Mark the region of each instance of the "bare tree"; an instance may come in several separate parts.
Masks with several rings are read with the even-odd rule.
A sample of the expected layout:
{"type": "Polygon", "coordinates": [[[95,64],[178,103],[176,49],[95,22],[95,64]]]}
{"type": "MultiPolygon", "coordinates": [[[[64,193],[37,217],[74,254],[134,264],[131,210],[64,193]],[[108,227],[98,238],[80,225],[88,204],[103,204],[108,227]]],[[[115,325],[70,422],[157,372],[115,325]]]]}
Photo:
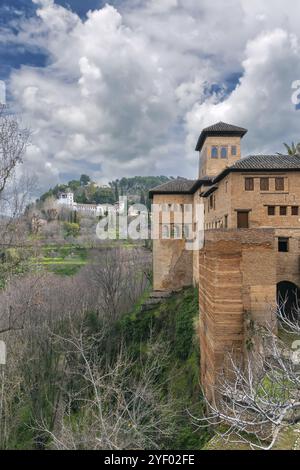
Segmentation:
{"type": "MultiPolygon", "coordinates": [[[[23,177],[19,179],[15,178],[15,171],[17,166],[21,163],[29,141],[29,131],[23,128],[18,119],[10,113],[8,108],[4,105],[0,105],[0,245],[5,250],[12,245],[24,243],[25,229],[26,224],[22,217],[25,206],[28,201],[29,191],[32,182],[32,178],[23,177]]],[[[3,283],[3,280],[6,276],[6,270],[11,271],[10,267],[6,264],[1,271],[0,282],[3,283]]],[[[3,259],[5,252],[0,253],[3,259]]]]}
{"type": "Polygon", "coordinates": [[[93,250],[91,257],[91,265],[89,275],[90,282],[96,286],[99,309],[102,313],[108,315],[111,319],[115,319],[123,313],[127,312],[144,292],[149,284],[149,278],[148,274],[151,265],[149,252],[143,249],[135,249],[113,248],[114,249],[97,250],[93,250]]]}
{"type": "MultiPolygon", "coordinates": [[[[62,345],[65,351],[66,357],[64,373],[66,378],[59,408],[53,428],[43,419],[37,424],[36,428],[42,435],[46,434],[50,440],[52,448],[60,450],[68,450],[89,449],[93,450],[108,449],[108,450],[158,448],[161,437],[169,437],[173,431],[169,424],[169,419],[174,416],[172,402],[162,400],[160,388],[155,382],[156,375],[164,366],[164,361],[167,356],[167,352],[162,350],[162,345],[153,345],[160,348],[160,355],[153,356],[144,364],[139,377],[134,378],[132,371],[137,365],[121,346],[118,356],[112,364],[106,363],[105,358],[99,357],[95,353],[96,347],[101,338],[94,336],[86,336],[82,330],[78,337],[63,338],[59,336],[55,336],[56,341],[62,345]],[[77,385],[73,391],[66,384],[71,381],[77,385]],[[81,410],[77,415],[78,419],[74,422],[74,408],[81,410]]],[[[100,336],[106,335],[104,330],[100,336]]]]}
{"type": "MultiPolygon", "coordinates": [[[[23,275],[9,277],[5,289],[0,290],[0,338],[6,342],[8,351],[5,373],[0,379],[0,448],[10,448],[18,428],[24,407],[30,415],[30,422],[38,422],[37,429],[32,433],[37,447],[45,446],[45,438],[53,433],[53,447],[70,448],[95,448],[131,446],[141,447],[158,445],[160,433],[168,433],[171,426],[167,426],[168,404],[159,404],[159,391],[155,383],[156,375],[162,365],[155,360],[163,355],[156,351],[143,369],[123,351],[121,345],[112,342],[114,323],[121,313],[133,307],[131,302],[134,296],[141,294],[147,283],[142,276],[148,265],[148,256],[140,255],[139,260],[133,251],[126,250],[125,255],[118,258],[122,273],[122,280],[117,283],[120,288],[120,295],[114,290],[117,301],[115,305],[116,316],[110,315],[105,309],[106,301],[101,301],[102,289],[93,277],[94,266],[88,266],[72,277],[62,277],[36,270],[23,275]],[[133,380],[127,372],[131,369],[141,369],[141,375],[133,380]],[[105,409],[103,423],[99,416],[100,404],[105,409]],[[100,309],[103,314],[96,323],[94,313],[100,309]],[[80,409],[78,420],[74,421],[74,409],[80,409]],[[92,371],[94,385],[89,374],[89,365],[92,371]],[[98,402],[96,388],[102,402],[98,402]],[[99,434],[104,439],[99,443],[99,434]],[[135,286],[132,292],[130,285],[135,286]]],[[[100,271],[105,266],[100,253],[95,263],[100,271]]],[[[108,269],[117,262],[113,256],[111,264],[107,258],[108,269]]]]}
{"type": "MultiPolygon", "coordinates": [[[[215,432],[223,440],[233,443],[246,443],[252,448],[268,450],[273,448],[281,432],[293,424],[300,422],[300,358],[275,334],[273,329],[267,326],[256,328],[256,333],[259,337],[260,348],[249,353],[244,364],[236,360],[231,353],[225,360],[226,367],[220,372],[215,389],[214,400],[206,400],[207,414],[206,418],[194,419],[199,426],[213,426],[215,432]]],[[[299,326],[300,310],[295,308],[292,319],[285,311],[285,301],[278,309],[278,319],[285,332],[292,335],[299,334],[300,330],[299,326]]]]}
{"type": "Polygon", "coordinates": [[[17,165],[21,163],[29,140],[29,132],[27,129],[23,129],[17,119],[8,112],[8,108],[4,105],[0,105],[0,196],[3,191],[9,179],[12,175],[17,165]]]}
{"type": "Polygon", "coordinates": [[[59,213],[59,208],[57,202],[57,200],[52,196],[46,199],[43,203],[42,210],[45,215],[46,218],[49,222],[57,220],[59,213]]]}
{"type": "Polygon", "coordinates": [[[0,245],[4,247],[8,247],[12,245],[19,246],[24,244],[28,235],[28,226],[25,214],[26,208],[36,188],[36,178],[25,174],[18,178],[13,175],[0,195],[0,216],[2,216],[2,220],[0,222],[0,231],[1,241],[0,245]]]}

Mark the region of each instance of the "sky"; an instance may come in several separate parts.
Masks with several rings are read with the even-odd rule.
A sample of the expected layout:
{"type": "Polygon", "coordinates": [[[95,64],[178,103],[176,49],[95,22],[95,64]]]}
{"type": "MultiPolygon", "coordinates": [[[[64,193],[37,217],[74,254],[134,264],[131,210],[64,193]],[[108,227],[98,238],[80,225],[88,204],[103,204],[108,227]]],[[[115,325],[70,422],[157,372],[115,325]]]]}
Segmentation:
{"type": "Polygon", "coordinates": [[[41,189],[87,174],[100,184],[123,176],[148,175],[182,176],[193,179],[197,177],[198,159],[195,146],[202,128],[220,120],[245,127],[249,130],[243,142],[243,155],[283,151],[283,142],[300,141],[300,111],[291,100],[293,82],[300,79],[300,3],[293,0],[190,0],[112,0],[108,3],[98,0],[0,0],[0,79],[6,82],[8,104],[32,131],[31,143],[24,159],[24,170],[37,175],[41,189]]]}

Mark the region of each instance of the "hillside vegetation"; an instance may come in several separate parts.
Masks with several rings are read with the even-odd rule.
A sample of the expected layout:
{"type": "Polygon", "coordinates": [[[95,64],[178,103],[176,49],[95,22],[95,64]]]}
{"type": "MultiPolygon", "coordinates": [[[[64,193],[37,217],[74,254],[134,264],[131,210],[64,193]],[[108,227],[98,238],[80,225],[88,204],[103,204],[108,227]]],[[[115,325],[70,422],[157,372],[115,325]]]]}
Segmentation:
{"type": "Polygon", "coordinates": [[[199,416],[203,415],[200,386],[199,382],[200,372],[199,339],[197,331],[199,310],[198,303],[198,290],[190,287],[162,302],[159,306],[148,311],[142,311],[138,306],[135,312],[124,317],[120,323],[120,334],[124,337],[127,346],[134,356],[139,356],[145,361],[154,341],[163,346],[167,356],[163,367],[160,371],[157,378],[164,398],[170,400],[173,404],[174,414],[172,418],[172,425],[175,431],[171,438],[162,442],[162,448],[171,449],[201,449],[210,437],[209,432],[202,429],[197,431],[193,424],[189,413],[199,416]]]}
{"type": "Polygon", "coordinates": [[[106,186],[100,186],[93,182],[88,175],[83,175],[77,180],[72,180],[64,184],[60,184],[50,189],[40,197],[38,202],[43,202],[52,197],[57,197],[61,192],[70,191],[74,192],[74,199],[76,203],[99,204],[112,204],[118,201],[120,196],[127,196],[133,202],[139,202],[146,204],[149,202],[148,197],[148,191],[154,187],[167,182],[175,178],[163,176],[149,176],[145,177],[139,176],[117,179],[111,182],[106,186]]]}
{"type": "MultiPolygon", "coordinates": [[[[199,383],[199,341],[197,332],[198,304],[198,291],[190,288],[173,295],[148,311],[143,308],[150,286],[146,270],[148,255],[144,252],[145,259],[140,266],[131,262],[138,254],[125,249],[115,255],[113,250],[93,253],[89,263],[73,276],[60,277],[54,274],[30,275],[12,280],[0,294],[0,305],[10,302],[13,315],[21,316],[17,329],[2,335],[8,346],[8,361],[3,391],[3,412],[0,421],[0,448],[8,449],[202,449],[211,436],[207,430],[196,430],[190,415],[203,416],[203,405],[199,383]],[[110,280],[110,272],[114,277],[114,284],[110,280]],[[117,301],[112,310],[112,300],[117,301]],[[116,272],[122,276],[116,280],[116,272]],[[21,311],[20,297],[24,306],[21,311]],[[105,299],[110,299],[106,306],[105,299]]],[[[49,247],[43,262],[57,263],[57,270],[70,251],[52,253],[49,247]]]]}

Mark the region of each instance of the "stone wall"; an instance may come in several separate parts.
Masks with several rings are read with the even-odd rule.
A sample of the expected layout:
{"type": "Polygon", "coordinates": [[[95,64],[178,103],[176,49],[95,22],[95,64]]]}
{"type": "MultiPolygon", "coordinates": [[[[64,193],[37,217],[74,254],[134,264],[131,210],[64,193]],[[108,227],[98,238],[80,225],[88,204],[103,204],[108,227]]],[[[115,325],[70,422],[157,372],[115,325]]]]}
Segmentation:
{"type": "Polygon", "coordinates": [[[278,173],[274,172],[263,171],[259,173],[231,173],[218,183],[218,188],[211,197],[213,198],[213,205],[211,205],[209,198],[205,198],[205,222],[207,228],[215,228],[216,224],[224,227],[224,220],[226,214],[228,217],[228,228],[237,228],[237,210],[249,210],[249,228],[268,227],[279,228],[300,228],[300,199],[299,172],[278,173]],[[283,191],[275,191],[275,176],[283,177],[285,182],[283,191]],[[265,177],[269,178],[269,191],[264,191],[260,189],[260,177],[265,177]],[[253,177],[254,183],[254,191],[245,191],[245,178],[253,177]],[[280,206],[287,206],[287,215],[280,215],[279,210],[280,206]],[[291,210],[292,206],[299,206],[299,215],[293,215],[291,210]],[[268,206],[275,206],[275,215],[268,215],[268,206]]]}
{"type": "MultiPolygon", "coordinates": [[[[153,203],[159,205],[161,209],[158,214],[159,232],[159,239],[153,240],[153,286],[154,290],[169,291],[177,290],[184,287],[193,285],[193,251],[186,250],[186,241],[184,238],[178,239],[163,239],[163,227],[167,225],[184,225],[184,221],[180,224],[176,224],[176,217],[174,211],[174,205],[180,205],[189,204],[191,208],[191,217],[192,213],[193,195],[184,194],[174,195],[154,195],[153,203]],[[171,206],[167,212],[163,211],[165,204],[171,206]]],[[[193,231],[192,223],[190,223],[190,230],[193,231]]],[[[174,233],[169,235],[173,237],[174,233]]]]}
{"type": "Polygon", "coordinates": [[[300,229],[276,229],[275,234],[276,238],[275,242],[277,246],[278,237],[289,237],[289,252],[286,253],[282,252],[277,252],[277,283],[284,281],[288,281],[300,286],[300,229]]]}
{"type": "Polygon", "coordinates": [[[187,286],[191,286],[193,283],[193,252],[185,250],[185,240],[158,240],[153,242],[153,249],[154,267],[153,271],[154,281],[153,285],[154,290],[165,291],[175,291],[187,286]]]}
{"type": "Polygon", "coordinates": [[[212,136],[206,138],[203,148],[200,154],[199,173],[199,178],[206,176],[215,176],[219,174],[227,166],[233,165],[235,162],[241,158],[241,137],[219,136],[212,136]],[[211,150],[212,146],[218,147],[219,151],[219,158],[211,158],[211,150]],[[220,158],[220,147],[228,147],[228,154],[227,158],[220,158]],[[236,155],[231,155],[231,146],[236,146],[236,155]]]}
{"type": "Polygon", "coordinates": [[[276,258],[274,248],[274,230],[228,230],[224,231],[207,231],[205,246],[199,253],[199,287],[200,321],[201,380],[208,398],[213,398],[218,375],[222,370],[227,353],[233,353],[243,358],[246,338],[245,325],[246,316],[250,312],[253,319],[262,324],[266,322],[274,324],[274,310],[276,302],[276,258]]]}

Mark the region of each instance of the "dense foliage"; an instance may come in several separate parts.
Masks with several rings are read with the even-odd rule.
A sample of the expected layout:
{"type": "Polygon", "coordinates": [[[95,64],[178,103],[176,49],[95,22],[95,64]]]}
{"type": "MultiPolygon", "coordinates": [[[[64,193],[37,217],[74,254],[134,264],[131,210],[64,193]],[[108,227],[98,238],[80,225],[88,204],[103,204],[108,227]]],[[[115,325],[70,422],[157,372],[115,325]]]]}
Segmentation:
{"type": "Polygon", "coordinates": [[[81,175],[80,180],[72,180],[65,184],[60,184],[52,188],[41,196],[39,201],[43,202],[44,201],[51,197],[57,197],[61,193],[69,190],[74,193],[74,198],[76,203],[110,204],[117,202],[120,196],[134,197],[132,202],[140,202],[144,204],[148,204],[148,191],[154,187],[169,181],[171,178],[164,176],[146,176],[148,177],[139,176],[117,179],[109,183],[109,186],[99,186],[93,182],[88,175],[81,175]]]}
{"type": "Polygon", "coordinates": [[[81,295],[82,280],[71,280],[65,285],[67,297],[63,306],[60,297],[56,300],[51,296],[52,282],[54,289],[57,283],[53,277],[39,292],[39,302],[46,296],[48,313],[46,323],[33,326],[36,322],[35,313],[27,330],[16,332],[8,342],[10,351],[14,350],[14,361],[9,363],[13,370],[6,378],[4,410],[1,425],[6,430],[1,436],[1,448],[12,449],[35,449],[56,448],[60,449],[119,448],[201,449],[211,437],[207,431],[195,429],[189,412],[198,416],[203,414],[199,377],[199,349],[196,320],[198,315],[197,291],[191,288],[173,296],[151,310],[142,309],[143,298],[133,312],[114,319],[105,318],[95,311],[75,312],[81,295]],[[64,309],[70,310],[70,302],[74,307],[74,313],[71,319],[63,314],[64,309]],[[52,314],[58,306],[62,313],[57,318],[52,314]],[[15,351],[13,343],[23,345],[15,351]],[[99,406],[102,410],[99,416],[99,406]]]}
{"type": "Polygon", "coordinates": [[[170,440],[167,439],[161,443],[162,448],[171,449],[200,449],[211,437],[209,432],[202,429],[197,431],[191,421],[190,413],[200,417],[203,413],[199,380],[200,372],[199,339],[197,331],[199,309],[198,304],[198,289],[189,288],[178,294],[174,294],[171,298],[164,301],[158,307],[145,311],[137,308],[136,312],[126,316],[121,320],[119,327],[119,335],[124,337],[127,345],[134,355],[141,356],[146,360],[150,345],[154,340],[164,345],[168,353],[164,368],[157,378],[162,388],[162,394],[173,402],[174,412],[172,423],[175,433],[170,440]]]}

